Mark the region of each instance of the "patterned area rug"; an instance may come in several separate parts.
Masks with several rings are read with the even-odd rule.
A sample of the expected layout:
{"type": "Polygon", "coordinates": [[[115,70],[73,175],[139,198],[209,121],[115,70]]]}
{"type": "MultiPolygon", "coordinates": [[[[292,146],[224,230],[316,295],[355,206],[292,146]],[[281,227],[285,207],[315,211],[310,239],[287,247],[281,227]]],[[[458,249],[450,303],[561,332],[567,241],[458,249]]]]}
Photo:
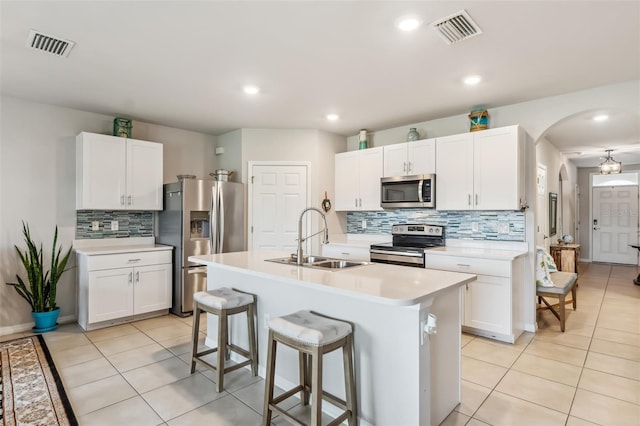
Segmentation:
{"type": "Polygon", "coordinates": [[[72,410],[62,384],[44,340],[41,335],[37,335],[0,343],[0,419],[3,426],[38,425],[77,425],[78,423],[72,410]]]}

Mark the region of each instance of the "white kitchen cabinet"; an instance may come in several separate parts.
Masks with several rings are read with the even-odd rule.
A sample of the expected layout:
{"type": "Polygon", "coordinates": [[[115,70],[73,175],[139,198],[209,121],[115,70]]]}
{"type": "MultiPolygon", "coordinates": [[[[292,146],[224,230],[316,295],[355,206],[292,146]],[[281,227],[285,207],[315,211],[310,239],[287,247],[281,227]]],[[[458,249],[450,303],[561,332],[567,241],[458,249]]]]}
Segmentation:
{"type": "Polygon", "coordinates": [[[524,133],[518,125],[438,138],[436,144],[437,202],[435,207],[439,210],[516,210],[520,209],[524,199],[524,133]]]}
{"type": "Polygon", "coordinates": [[[322,245],[322,256],[347,260],[362,261],[370,261],[369,245],[357,245],[345,243],[331,243],[322,245]]]}
{"type": "Polygon", "coordinates": [[[340,211],[352,211],[361,210],[365,211],[382,210],[380,206],[380,181],[383,171],[383,147],[352,151],[335,155],[335,210],[340,211]]]}
{"type": "Polygon", "coordinates": [[[431,174],[436,172],[436,139],[427,139],[416,141],[384,146],[384,160],[383,175],[386,177],[391,177],[407,175],[431,174]]]}
{"type": "Polygon", "coordinates": [[[162,210],[163,160],[163,144],[92,133],[82,132],[76,137],[76,209],[81,210],[162,210]]]}
{"type": "Polygon", "coordinates": [[[462,330],[475,334],[511,343],[515,342],[523,330],[523,291],[524,257],[518,257],[514,259],[488,259],[477,257],[456,256],[437,254],[430,254],[427,250],[426,257],[426,267],[430,269],[437,269],[449,271],[476,274],[478,279],[461,288],[461,294],[463,310],[462,317],[462,330]]]}
{"type": "Polygon", "coordinates": [[[166,249],[149,251],[134,251],[126,253],[119,252],[112,254],[104,253],[96,254],[78,253],[78,273],[79,301],[78,322],[83,329],[88,330],[108,326],[118,322],[130,321],[143,314],[155,313],[158,315],[166,313],[172,302],[172,252],[170,247],[166,249]]]}

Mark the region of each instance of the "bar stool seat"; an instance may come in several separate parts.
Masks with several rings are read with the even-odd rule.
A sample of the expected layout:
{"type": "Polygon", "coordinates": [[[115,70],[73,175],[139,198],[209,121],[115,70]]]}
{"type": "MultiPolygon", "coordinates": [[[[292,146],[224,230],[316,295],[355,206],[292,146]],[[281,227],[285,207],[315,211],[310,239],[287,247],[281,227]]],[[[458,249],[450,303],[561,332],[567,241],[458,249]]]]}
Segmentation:
{"type": "Polygon", "coordinates": [[[357,402],[353,356],[353,328],[350,323],[328,317],[309,311],[299,311],[292,314],[272,319],[269,323],[269,339],[263,423],[264,426],[269,425],[274,411],[287,420],[297,425],[301,422],[276,405],[300,391],[301,405],[308,405],[310,393],[312,398],[311,425],[321,425],[322,407],[322,399],[326,400],[343,409],[343,413],[329,424],[336,425],[348,419],[349,425],[358,425],[357,402]],[[299,351],[299,363],[300,385],[274,398],[274,389],[277,343],[281,343],[299,351]],[[346,401],[326,392],[322,388],[323,355],[340,348],[343,352],[344,373],[346,401]]]}
{"type": "Polygon", "coordinates": [[[193,344],[192,351],[191,374],[195,373],[196,363],[200,363],[216,372],[216,391],[222,393],[225,373],[241,368],[247,365],[251,365],[253,377],[257,375],[258,360],[257,351],[257,340],[255,330],[256,296],[226,287],[223,287],[205,292],[198,292],[194,294],[193,344]],[[200,317],[202,311],[218,316],[218,331],[217,348],[209,349],[197,353],[200,317]],[[248,341],[249,351],[229,342],[228,331],[228,316],[246,312],[247,318],[248,341]],[[234,351],[247,359],[243,362],[225,367],[224,362],[228,357],[229,351],[234,351]],[[218,351],[217,363],[214,365],[206,361],[202,357],[218,351]]]}

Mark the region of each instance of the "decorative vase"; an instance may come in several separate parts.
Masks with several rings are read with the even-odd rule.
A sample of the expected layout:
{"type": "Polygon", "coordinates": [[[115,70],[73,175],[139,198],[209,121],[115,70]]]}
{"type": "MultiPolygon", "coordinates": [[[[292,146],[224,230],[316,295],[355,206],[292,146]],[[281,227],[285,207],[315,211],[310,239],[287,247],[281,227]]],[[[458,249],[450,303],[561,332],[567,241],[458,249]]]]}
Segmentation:
{"type": "Polygon", "coordinates": [[[57,327],[57,322],[60,311],[60,307],[58,307],[52,311],[42,312],[32,312],[32,316],[34,320],[35,324],[33,331],[38,333],[42,333],[55,330],[57,327]]]}
{"type": "Polygon", "coordinates": [[[484,110],[480,110],[478,111],[473,111],[469,114],[470,126],[470,132],[480,131],[488,129],[488,122],[489,116],[488,111],[484,110]]]}
{"type": "Polygon", "coordinates": [[[366,129],[361,129],[359,135],[359,149],[366,149],[368,148],[368,144],[367,137],[366,129]]]}
{"type": "Polygon", "coordinates": [[[420,139],[419,133],[417,132],[416,128],[410,128],[410,130],[407,135],[407,140],[408,142],[412,141],[416,141],[420,139]]]}

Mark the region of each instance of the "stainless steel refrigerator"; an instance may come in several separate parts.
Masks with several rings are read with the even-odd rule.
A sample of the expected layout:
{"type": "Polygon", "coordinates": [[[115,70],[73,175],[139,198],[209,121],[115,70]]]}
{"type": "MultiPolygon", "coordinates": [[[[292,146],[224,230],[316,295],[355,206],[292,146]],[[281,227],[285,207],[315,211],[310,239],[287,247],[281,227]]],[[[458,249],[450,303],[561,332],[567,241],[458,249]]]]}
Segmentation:
{"type": "Polygon", "coordinates": [[[174,274],[172,312],[183,317],[193,312],[193,294],[198,291],[206,290],[206,267],[188,261],[189,256],[226,252],[241,251],[245,250],[244,211],[244,184],[207,180],[185,179],[181,181],[164,185],[164,210],[159,214],[158,243],[175,246],[173,270],[174,274]]]}

